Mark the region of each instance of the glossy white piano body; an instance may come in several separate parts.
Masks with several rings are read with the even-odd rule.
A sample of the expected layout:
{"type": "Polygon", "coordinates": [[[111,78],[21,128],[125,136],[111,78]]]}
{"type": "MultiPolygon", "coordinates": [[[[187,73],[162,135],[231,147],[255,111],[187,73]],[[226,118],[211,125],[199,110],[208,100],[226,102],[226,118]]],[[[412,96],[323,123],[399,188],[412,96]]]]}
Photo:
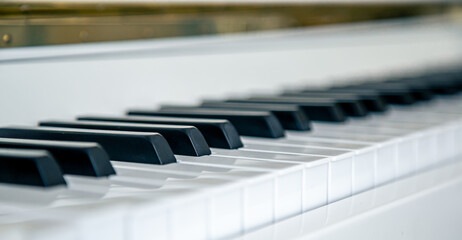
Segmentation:
{"type": "MultiPolygon", "coordinates": [[[[438,211],[431,211],[427,221],[418,226],[404,220],[398,229],[386,217],[414,220],[428,208],[442,206],[441,212],[455,223],[462,217],[456,200],[461,198],[459,164],[454,157],[461,153],[456,144],[460,141],[462,125],[457,114],[437,114],[460,110],[458,98],[415,107],[417,116],[407,109],[394,108],[387,116],[372,116],[365,120],[353,120],[346,123],[351,131],[344,132],[337,126],[317,124],[311,136],[290,132],[286,141],[277,145],[250,138],[243,138],[246,148],[242,152],[277,152],[278,148],[290,148],[285,144],[316,139],[316,150],[323,159],[296,165],[296,161],[273,161],[265,166],[249,166],[262,160],[261,156],[238,158],[244,167],[231,166],[227,162],[231,153],[215,150],[215,156],[224,158],[222,162],[204,160],[203,166],[234,168],[228,175],[206,174],[196,180],[213,179],[209,185],[214,194],[204,201],[194,190],[183,199],[171,199],[175,192],[193,185],[186,180],[170,181],[172,195],[157,196],[134,197],[129,208],[121,201],[112,200],[88,205],[66,205],[64,200],[61,208],[40,210],[3,219],[2,239],[47,238],[51,234],[58,239],[151,239],[218,238],[235,236],[310,209],[304,214],[242,237],[252,239],[312,237],[329,238],[345,236],[370,239],[369,231],[358,223],[370,223],[372,229],[382,230],[394,238],[410,239],[420,237],[416,232],[423,227],[432,233],[450,228],[446,239],[455,238],[459,232],[450,224],[435,228],[428,227],[441,223],[438,211]],[[308,176],[316,176],[316,184],[303,186],[292,184],[308,176]],[[406,127],[387,126],[387,120],[397,119],[410,122],[406,127]],[[375,118],[384,124],[367,137],[375,118]],[[393,197],[383,202],[376,200],[390,192],[406,198],[393,197]],[[412,191],[399,195],[410,183],[417,186],[412,191]],[[300,194],[299,202],[292,202],[291,194],[300,194]],[[390,183],[418,172],[425,173],[390,183]],[[434,179],[442,175],[447,179],[440,183],[434,179]],[[284,235],[293,228],[300,234],[284,235]],[[416,209],[404,210],[413,201],[416,209]],[[349,231],[350,226],[359,231],[357,235],[349,231]],[[444,199],[433,198],[440,194],[447,194],[444,199]],[[311,221],[318,223],[313,229],[309,228],[311,221]],[[323,140],[327,143],[340,146],[322,146],[323,140]],[[400,236],[395,229],[407,233],[400,236]],[[423,172],[440,165],[444,167],[423,172]],[[22,225],[21,218],[30,219],[22,225]],[[403,161],[408,156],[413,159],[403,161]]],[[[462,56],[462,28],[460,23],[447,19],[421,19],[372,23],[215,37],[140,41],[117,43],[10,49],[0,51],[0,71],[3,85],[0,91],[1,109],[5,112],[0,121],[2,125],[23,123],[32,124],[48,118],[70,118],[80,114],[96,113],[119,114],[130,107],[154,107],[159,104],[175,102],[192,104],[204,98],[220,98],[237,93],[278,91],[283,85],[298,84],[327,85],[334,81],[348,81],[350,77],[388,74],[392,72],[419,71],[424,67],[459,63],[462,56]]],[[[123,173],[111,180],[137,185],[130,174],[131,165],[115,164],[117,171],[123,173]]],[[[85,179],[67,180],[79,190],[79,185],[85,179]]],[[[179,162],[187,164],[192,158],[178,157],[179,162]]],[[[95,186],[94,194],[106,191],[95,186]]],[[[307,151],[293,145],[293,151],[307,151]]],[[[153,167],[150,171],[164,172],[153,167]]],[[[31,190],[34,197],[41,194],[31,190]]],[[[15,211],[13,207],[3,212],[15,211]]]]}

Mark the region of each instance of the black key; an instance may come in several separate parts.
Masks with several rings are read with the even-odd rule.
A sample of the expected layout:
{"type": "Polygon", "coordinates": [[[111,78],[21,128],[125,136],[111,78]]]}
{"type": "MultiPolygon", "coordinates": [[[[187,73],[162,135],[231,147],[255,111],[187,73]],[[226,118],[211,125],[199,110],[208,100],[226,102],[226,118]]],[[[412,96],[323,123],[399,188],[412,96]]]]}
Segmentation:
{"type": "Polygon", "coordinates": [[[430,86],[424,82],[423,83],[420,79],[410,78],[396,78],[388,80],[383,84],[389,83],[398,84],[402,84],[404,88],[408,88],[414,98],[421,101],[430,100],[434,97],[434,94],[430,86]]]}
{"type": "MultiPolygon", "coordinates": [[[[445,74],[435,74],[427,76],[426,76],[419,78],[420,82],[427,84],[435,94],[445,95],[449,95],[457,93],[460,91],[462,86],[460,82],[453,76],[445,74]]],[[[415,80],[413,81],[417,81],[419,80],[415,80]]]]}
{"type": "Polygon", "coordinates": [[[0,182],[6,183],[26,185],[46,187],[50,187],[58,185],[66,185],[62,171],[53,157],[45,150],[3,149],[0,149],[0,182]]]}
{"type": "Polygon", "coordinates": [[[445,77],[446,78],[457,88],[458,92],[462,91],[462,70],[458,69],[454,69],[444,73],[445,77]]]}
{"type": "Polygon", "coordinates": [[[366,108],[362,102],[356,97],[351,95],[339,94],[333,93],[335,94],[324,94],[308,93],[304,93],[286,92],[280,96],[287,97],[295,97],[300,99],[303,98],[324,98],[333,99],[340,104],[343,110],[348,116],[352,116],[357,117],[365,116],[369,113],[366,108]]]}
{"type": "Polygon", "coordinates": [[[364,96],[368,97],[372,96],[372,98],[377,98],[378,100],[379,101],[369,102],[370,105],[366,105],[368,109],[369,108],[374,109],[369,111],[374,111],[383,112],[387,110],[389,106],[387,102],[382,95],[378,92],[374,90],[364,89],[358,89],[338,88],[331,88],[327,91],[334,92],[338,92],[356,94],[360,96],[364,96]]]}
{"type": "Polygon", "coordinates": [[[294,105],[279,105],[275,104],[273,105],[254,103],[235,103],[219,101],[204,101],[201,105],[201,107],[210,108],[245,110],[270,111],[277,117],[284,129],[290,130],[294,130],[307,131],[311,129],[311,123],[308,117],[298,106],[294,105]]]}
{"type": "Polygon", "coordinates": [[[323,121],[342,122],[346,120],[346,117],[340,105],[333,100],[323,99],[296,99],[292,98],[270,97],[253,97],[246,99],[230,99],[225,101],[228,102],[251,103],[277,104],[296,105],[302,109],[308,117],[312,120],[319,121],[323,121]]]}
{"type": "Polygon", "coordinates": [[[408,102],[411,104],[418,100],[428,100],[432,98],[433,94],[431,90],[426,86],[418,82],[411,83],[399,82],[378,82],[374,83],[367,83],[362,85],[369,86],[374,88],[393,89],[400,90],[409,94],[413,100],[408,102]]]}
{"type": "Polygon", "coordinates": [[[387,110],[388,106],[384,99],[376,92],[371,90],[360,90],[353,92],[346,91],[341,89],[333,90],[335,89],[317,90],[310,90],[306,89],[301,92],[306,93],[310,93],[322,94],[326,97],[335,96],[335,94],[347,94],[351,96],[355,96],[357,98],[361,101],[368,111],[375,112],[383,112],[387,110]]]}
{"type": "Polygon", "coordinates": [[[0,128],[0,137],[11,138],[39,139],[48,140],[84,141],[85,142],[96,142],[102,146],[107,152],[112,160],[154,164],[167,164],[177,162],[170,147],[162,135],[155,133],[149,133],[120,131],[98,130],[77,129],[46,127],[24,127],[6,127],[0,128]]]}
{"type": "Polygon", "coordinates": [[[190,125],[199,129],[205,138],[209,146],[212,147],[230,149],[236,149],[244,146],[237,131],[233,125],[227,120],[208,119],[192,118],[161,117],[145,117],[139,116],[117,117],[91,116],[82,116],[77,118],[80,120],[100,121],[109,122],[123,122],[147,124],[158,124],[181,125],[190,125]]]}
{"type": "Polygon", "coordinates": [[[431,88],[427,86],[428,85],[423,83],[417,82],[401,82],[401,84],[403,84],[407,86],[410,89],[413,96],[416,100],[430,100],[434,98],[434,93],[431,89],[431,88]]]}
{"type": "Polygon", "coordinates": [[[409,89],[404,86],[406,85],[389,83],[390,84],[374,83],[370,83],[366,84],[356,85],[340,87],[335,87],[334,89],[340,88],[341,89],[371,89],[378,92],[386,101],[387,103],[394,104],[409,105],[414,103],[415,99],[409,89]]]}
{"type": "Polygon", "coordinates": [[[272,113],[261,111],[247,111],[225,110],[203,109],[199,108],[195,109],[177,108],[173,107],[169,108],[165,107],[158,111],[138,110],[129,111],[128,114],[131,115],[158,116],[192,117],[197,118],[225,119],[231,122],[236,128],[239,134],[243,135],[260,137],[275,138],[284,137],[284,131],[280,123],[272,113]]]}
{"type": "Polygon", "coordinates": [[[141,132],[156,132],[162,135],[167,141],[175,154],[194,156],[202,156],[211,154],[211,151],[200,131],[193,126],[171,125],[149,124],[123,123],[110,122],[92,121],[45,121],[38,124],[41,126],[92,129],[126,131],[141,132]]]}
{"type": "Polygon", "coordinates": [[[462,70],[458,69],[447,69],[444,71],[431,73],[419,78],[423,81],[431,86],[434,93],[442,95],[449,95],[458,93],[462,91],[462,70]]]}
{"type": "Polygon", "coordinates": [[[113,175],[115,172],[110,162],[109,157],[102,147],[96,143],[86,142],[76,142],[60,141],[40,140],[22,139],[8,138],[0,138],[0,148],[31,149],[38,149],[47,150],[54,158],[62,169],[63,173],[68,174],[91,176],[99,177],[113,175]]]}

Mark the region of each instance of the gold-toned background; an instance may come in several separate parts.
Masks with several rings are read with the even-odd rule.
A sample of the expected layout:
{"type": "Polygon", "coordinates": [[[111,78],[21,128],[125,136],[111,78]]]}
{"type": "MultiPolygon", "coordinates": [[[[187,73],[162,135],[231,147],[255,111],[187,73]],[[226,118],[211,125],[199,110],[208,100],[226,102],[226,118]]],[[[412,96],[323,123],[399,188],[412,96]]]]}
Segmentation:
{"type": "Polygon", "coordinates": [[[134,3],[116,3],[94,4],[83,2],[64,2],[20,3],[6,1],[0,3],[0,47],[34,46],[41,45],[107,41],[185,36],[209,34],[220,34],[316,25],[382,19],[410,17],[426,15],[444,14],[460,11],[460,4],[452,3],[364,4],[252,4],[204,4],[134,3]]]}

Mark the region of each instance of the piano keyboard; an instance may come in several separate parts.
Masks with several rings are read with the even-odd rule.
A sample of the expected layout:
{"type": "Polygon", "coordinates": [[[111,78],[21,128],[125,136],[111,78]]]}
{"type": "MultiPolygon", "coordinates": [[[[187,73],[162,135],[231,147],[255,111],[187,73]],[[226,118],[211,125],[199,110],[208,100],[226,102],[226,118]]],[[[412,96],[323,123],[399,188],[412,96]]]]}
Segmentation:
{"type": "MultiPolygon", "coordinates": [[[[71,228],[62,232],[84,239],[103,238],[128,239],[154,238],[159,239],[216,239],[234,236],[337,201],[447,162],[461,152],[456,146],[462,130],[462,99],[457,93],[462,87],[462,74],[455,71],[418,76],[409,80],[404,79],[397,85],[389,81],[338,87],[351,95],[349,104],[341,104],[343,96],[333,94],[310,96],[314,88],[295,96],[270,96],[241,99],[234,106],[225,100],[222,105],[208,106],[167,106],[159,109],[129,111],[127,116],[83,116],[71,121],[53,120],[40,122],[38,126],[10,126],[0,128],[0,154],[2,167],[1,190],[3,234],[20,229],[25,238],[53,230],[55,226],[65,225],[71,228]],[[366,86],[372,95],[390,109],[377,112],[367,108],[357,92],[348,90],[366,86]],[[350,116],[352,105],[364,112],[361,116],[350,116]],[[412,88],[415,79],[420,79],[419,88],[412,88]],[[393,86],[392,91],[382,91],[382,86],[393,86]],[[429,99],[418,99],[423,92],[427,93],[429,99]],[[282,106],[291,107],[282,114],[282,106]],[[324,120],[310,122],[318,117],[324,120]],[[296,129],[296,120],[302,128],[296,129]]],[[[337,90],[322,89],[329,93],[337,90]]]]}
{"type": "Polygon", "coordinates": [[[159,108],[129,108],[125,114],[84,114],[66,119],[42,119],[35,125],[10,125],[0,127],[0,239],[219,239],[236,237],[301,214],[309,212],[402,179],[417,175],[454,162],[462,152],[457,146],[462,134],[462,73],[458,67],[441,67],[408,75],[392,75],[367,81],[340,81],[330,86],[314,87],[308,83],[303,87],[293,85],[272,94],[255,93],[250,96],[206,100],[196,105],[164,105],[159,108]]]}

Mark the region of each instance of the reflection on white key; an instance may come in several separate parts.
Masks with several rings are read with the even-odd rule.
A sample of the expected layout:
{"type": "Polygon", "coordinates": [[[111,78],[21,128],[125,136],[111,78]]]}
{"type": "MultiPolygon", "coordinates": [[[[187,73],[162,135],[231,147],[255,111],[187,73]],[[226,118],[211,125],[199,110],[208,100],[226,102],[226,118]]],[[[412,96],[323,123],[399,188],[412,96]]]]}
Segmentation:
{"type": "Polygon", "coordinates": [[[88,239],[92,240],[108,238],[122,240],[124,235],[124,216],[122,211],[116,205],[109,205],[102,203],[97,204],[77,205],[65,207],[42,209],[35,211],[31,211],[27,213],[22,213],[6,217],[0,217],[0,223],[19,224],[23,227],[25,239],[88,239]],[[47,227],[45,225],[57,223],[53,226],[47,227]],[[63,227],[59,230],[53,227],[63,227]]]}
{"type": "Polygon", "coordinates": [[[328,200],[327,198],[328,178],[330,157],[326,157],[302,155],[298,155],[279,153],[235,150],[211,149],[214,155],[230,157],[237,157],[251,159],[258,161],[281,162],[297,164],[303,165],[303,181],[302,183],[303,195],[302,199],[303,203],[302,211],[306,211],[327,204],[328,200]]]}
{"type": "MultiPolygon", "coordinates": [[[[288,146],[307,147],[317,149],[328,149],[331,151],[326,153],[331,155],[328,156],[337,156],[338,154],[342,154],[348,151],[354,152],[353,169],[352,192],[357,193],[374,187],[375,181],[376,148],[377,147],[362,144],[331,142],[326,142],[316,141],[316,138],[312,138],[307,140],[296,140],[284,138],[277,141],[261,140],[254,138],[243,138],[243,142],[247,144],[247,142],[264,144],[274,146],[288,146]],[[332,147],[326,147],[330,145],[332,147]]],[[[322,152],[322,150],[316,153],[322,152]]]]}
{"type": "MultiPolygon", "coordinates": [[[[167,167],[167,172],[175,171],[177,175],[191,168],[195,173],[190,172],[186,174],[187,178],[197,177],[188,182],[197,182],[201,179],[213,177],[215,179],[230,179],[237,183],[241,179],[252,179],[252,183],[247,183],[245,191],[248,192],[248,196],[249,202],[255,202],[255,206],[246,207],[252,211],[245,211],[247,218],[246,230],[262,224],[273,221],[273,211],[276,213],[275,217],[278,219],[293,215],[301,212],[302,179],[302,169],[300,166],[288,163],[266,163],[261,161],[245,160],[231,158],[208,156],[198,158],[194,157],[178,156],[178,159],[181,163],[162,166],[150,166],[143,170],[144,164],[122,163],[116,162],[115,166],[119,174],[123,176],[129,174],[132,176],[139,176],[143,174],[135,174],[137,168],[140,172],[144,171],[158,173],[162,173],[164,167],[167,167]],[[277,196],[274,192],[274,181],[281,186],[285,185],[292,187],[279,188],[277,196]],[[247,219],[255,216],[264,217],[263,222],[257,222],[247,219]],[[267,202],[275,197],[279,204],[273,209],[273,202],[267,202]],[[265,175],[267,179],[263,179],[262,172],[268,172],[268,170],[275,173],[265,175]],[[257,214],[256,210],[263,207],[263,211],[257,214]],[[214,166],[221,166],[219,167],[212,167],[205,165],[207,162],[214,166]],[[294,170],[287,170],[288,174],[283,173],[285,168],[294,170]],[[259,180],[258,174],[262,175],[261,180],[259,180]],[[204,164],[202,165],[190,165],[192,164],[204,164]],[[257,197],[262,199],[255,201],[257,197]],[[224,167],[229,168],[226,172],[224,167]],[[277,175],[274,171],[278,171],[277,175]],[[256,171],[258,173],[251,173],[256,171]]],[[[176,181],[170,180],[168,183],[164,184],[162,188],[171,187],[176,181]]],[[[226,201],[219,201],[221,204],[226,201]]]]}
{"type": "MultiPolygon", "coordinates": [[[[375,165],[376,151],[375,147],[371,147],[363,145],[353,144],[348,145],[343,143],[343,149],[321,147],[317,147],[314,139],[309,140],[309,142],[303,142],[303,140],[283,139],[276,143],[271,143],[268,141],[259,141],[252,138],[248,140],[244,137],[245,150],[250,151],[249,148],[253,151],[272,151],[284,153],[305,155],[305,154],[317,156],[319,155],[332,157],[333,162],[330,165],[331,169],[339,167],[342,171],[335,169],[329,170],[331,175],[329,179],[333,182],[328,185],[331,189],[329,201],[335,201],[352,194],[366,190],[374,187],[375,181],[375,165]],[[338,160],[351,162],[349,164],[341,163],[338,160]],[[348,165],[351,165],[349,174],[347,174],[348,165]],[[351,177],[351,180],[346,181],[345,177],[351,177]],[[298,143],[291,146],[287,143],[298,143]],[[357,149],[345,149],[345,147],[355,148],[357,149]],[[349,182],[351,186],[346,185],[349,182]],[[350,154],[353,158],[347,155],[350,154]]],[[[336,145],[342,145],[339,143],[336,145]]]]}
{"type": "MultiPolygon", "coordinates": [[[[350,196],[352,193],[352,165],[354,154],[352,151],[338,149],[318,148],[301,147],[293,146],[293,147],[281,145],[257,144],[252,143],[250,144],[246,144],[242,151],[265,152],[269,152],[289,154],[303,156],[322,156],[329,158],[328,183],[328,203],[334,201],[350,196]]],[[[308,179],[309,175],[307,175],[308,179]]]]}
{"type": "Polygon", "coordinates": [[[253,219],[257,216],[265,216],[266,213],[274,212],[274,220],[282,219],[302,212],[302,197],[304,189],[303,186],[303,166],[300,164],[295,164],[287,162],[269,162],[247,159],[241,159],[233,157],[217,156],[187,157],[189,156],[177,156],[177,160],[181,163],[200,164],[215,166],[229,166],[260,171],[273,171],[274,183],[275,193],[271,188],[270,183],[266,183],[259,189],[255,188],[246,192],[246,200],[254,207],[246,208],[246,216],[255,220],[248,221],[247,220],[245,228],[251,229],[266,223],[264,222],[254,222],[256,220],[261,221],[262,219],[253,219]],[[263,208],[269,198],[264,199],[262,196],[269,196],[265,192],[271,192],[274,197],[274,210],[267,209],[258,213],[251,212],[263,208]],[[253,199],[259,199],[262,198],[259,202],[253,202],[253,199]],[[263,189],[267,189],[263,193],[263,189]]]}
{"type": "Polygon", "coordinates": [[[20,219],[16,216],[4,216],[0,218],[0,239],[17,240],[37,239],[38,240],[47,240],[78,239],[78,232],[75,226],[69,222],[65,223],[59,220],[39,218],[35,219],[27,219],[29,218],[20,219]],[[4,221],[6,217],[8,220],[4,221]]]}
{"type": "Polygon", "coordinates": [[[251,137],[242,137],[242,141],[245,143],[250,143],[267,144],[271,145],[292,146],[317,148],[339,149],[344,150],[359,149],[364,147],[364,144],[349,143],[335,142],[333,141],[329,142],[317,141],[316,138],[298,139],[290,139],[286,138],[270,139],[251,137]]]}

